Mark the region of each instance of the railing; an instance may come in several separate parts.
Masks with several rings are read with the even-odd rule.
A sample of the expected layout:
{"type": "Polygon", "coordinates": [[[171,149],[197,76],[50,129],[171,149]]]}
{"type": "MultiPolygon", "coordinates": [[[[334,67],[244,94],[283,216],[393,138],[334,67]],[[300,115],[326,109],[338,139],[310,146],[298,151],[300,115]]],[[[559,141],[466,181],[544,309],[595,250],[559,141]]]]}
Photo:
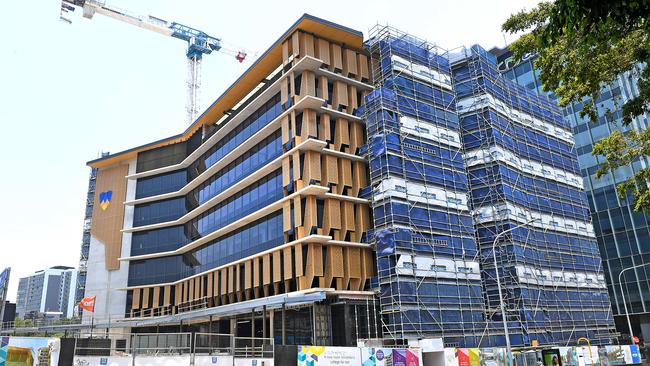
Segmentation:
{"type": "Polygon", "coordinates": [[[272,338],[256,338],[238,337],[228,334],[206,333],[143,333],[129,334],[109,332],[95,335],[91,337],[87,334],[79,334],[75,340],[74,356],[101,356],[105,357],[112,356],[167,356],[192,354],[206,356],[231,356],[237,358],[274,358],[274,343],[272,338]]]}
{"type": "Polygon", "coordinates": [[[234,337],[234,344],[233,349],[235,357],[248,358],[273,358],[274,354],[274,338],[258,338],[238,337],[234,337]]]}
{"type": "Polygon", "coordinates": [[[136,355],[149,355],[147,356],[164,355],[185,354],[190,353],[192,345],[191,341],[193,337],[191,333],[157,333],[153,334],[132,334],[132,353],[136,355]]]}
{"type": "Polygon", "coordinates": [[[229,334],[201,333],[194,333],[194,350],[196,354],[211,355],[234,355],[234,337],[229,334]]]}

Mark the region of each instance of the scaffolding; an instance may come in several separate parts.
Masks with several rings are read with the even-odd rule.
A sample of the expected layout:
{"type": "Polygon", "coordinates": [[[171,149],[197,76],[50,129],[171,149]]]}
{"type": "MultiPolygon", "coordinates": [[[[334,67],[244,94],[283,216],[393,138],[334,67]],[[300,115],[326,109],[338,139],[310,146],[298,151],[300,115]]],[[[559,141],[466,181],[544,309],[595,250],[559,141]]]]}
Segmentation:
{"type": "MultiPolygon", "coordinates": [[[[466,167],[469,179],[470,203],[475,224],[479,249],[488,322],[501,321],[493,255],[497,256],[497,266],[501,280],[511,343],[516,346],[531,346],[534,340],[540,344],[571,345],[580,337],[588,337],[592,344],[608,344],[615,329],[599,253],[590,219],[570,126],[563,119],[558,107],[547,98],[505,79],[497,71],[495,58],[479,46],[474,46],[451,57],[466,167]],[[496,234],[509,229],[514,229],[499,239],[495,254],[492,249],[496,234]]],[[[496,344],[502,344],[502,339],[495,339],[496,344]]]]}
{"type": "Polygon", "coordinates": [[[378,26],[371,30],[366,46],[371,56],[371,75],[376,89],[366,97],[364,110],[360,111],[366,121],[368,144],[363,150],[369,159],[372,204],[374,229],[368,236],[377,251],[378,284],[382,331],[385,343],[399,345],[414,339],[442,337],[446,346],[470,347],[487,346],[480,341],[487,327],[475,232],[468,204],[468,183],[463,158],[453,81],[447,52],[432,44],[387,26],[378,26]]]}

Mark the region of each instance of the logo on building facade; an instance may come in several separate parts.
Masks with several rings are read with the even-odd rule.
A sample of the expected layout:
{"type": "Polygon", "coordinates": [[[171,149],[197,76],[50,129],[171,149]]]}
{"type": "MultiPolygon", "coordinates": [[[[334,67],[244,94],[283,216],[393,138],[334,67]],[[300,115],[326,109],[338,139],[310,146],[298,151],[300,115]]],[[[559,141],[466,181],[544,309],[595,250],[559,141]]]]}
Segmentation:
{"type": "Polygon", "coordinates": [[[100,206],[102,210],[106,210],[108,207],[112,198],[112,190],[107,190],[109,191],[101,192],[99,195],[99,200],[100,206]]]}

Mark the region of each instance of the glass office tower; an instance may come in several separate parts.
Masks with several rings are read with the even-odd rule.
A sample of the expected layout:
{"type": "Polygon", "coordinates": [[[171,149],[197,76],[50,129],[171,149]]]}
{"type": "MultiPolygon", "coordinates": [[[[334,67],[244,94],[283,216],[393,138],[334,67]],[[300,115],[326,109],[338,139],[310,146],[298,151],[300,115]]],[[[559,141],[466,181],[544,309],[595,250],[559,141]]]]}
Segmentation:
{"type": "MultiPolygon", "coordinates": [[[[574,103],[563,108],[563,116],[571,125],[575,138],[580,170],[587,193],[591,216],[603,261],[605,276],[618,330],[625,334],[629,333],[619,282],[619,275],[622,269],[642,265],[635,270],[626,271],[622,276],[625,298],[632,321],[635,335],[641,335],[643,339],[650,339],[650,266],[642,267],[650,262],[650,214],[633,211],[631,197],[623,199],[617,196],[615,189],[616,185],[627,180],[637,171],[648,166],[648,158],[643,158],[629,166],[620,168],[613,173],[596,180],[595,173],[602,158],[592,156],[592,148],[595,143],[615,130],[644,129],[649,125],[647,116],[636,117],[630,126],[622,127],[621,122],[622,118],[620,106],[638,94],[638,84],[633,76],[642,66],[637,66],[635,71],[623,73],[612,83],[604,87],[596,104],[599,120],[591,123],[587,117],[582,118],[579,114],[587,100],[580,103],[574,103]]],[[[534,68],[534,57],[515,64],[508,50],[495,49],[490,51],[497,56],[500,71],[508,78],[538,93],[543,93],[538,70],[534,68]]],[[[547,93],[553,98],[552,93],[547,93]]]]}

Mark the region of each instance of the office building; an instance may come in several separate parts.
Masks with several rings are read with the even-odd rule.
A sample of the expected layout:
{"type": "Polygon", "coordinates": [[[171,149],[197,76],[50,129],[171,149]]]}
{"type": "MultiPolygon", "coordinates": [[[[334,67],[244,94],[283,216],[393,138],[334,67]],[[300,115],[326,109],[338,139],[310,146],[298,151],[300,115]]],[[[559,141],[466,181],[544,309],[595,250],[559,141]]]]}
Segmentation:
{"type": "Polygon", "coordinates": [[[16,316],[16,303],[13,303],[9,301],[5,301],[4,306],[4,310],[2,318],[2,322],[11,322],[15,320],[16,316]]]}
{"type": "MultiPolygon", "coordinates": [[[[596,102],[599,121],[591,122],[588,117],[581,118],[579,114],[587,100],[580,103],[573,103],[563,108],[563,116],[571,125],[575,138],[575,148],[591,212],[591,217],[603,262],[610,297],[618,331],[624,334],[629,333],[618,276],[622,270],[634,266],[640,266],[635,270],[628,270],[623,274],[625,299],[632,319],[633,332],[643,339],[650,339],[650,271],[650,267],[643,266],[650,263],[650,216],[643,212],[634,212],[630,196],[624,199],[617,196],[614,187],[628,179],[641,169],[648,167],[648,158],[643,158],[627,167],[623,167],[598,179],[595,174],[602,159],[592,155],[593,144],[617,130],[627,131],[633,129],[640,131],[648,127],[648,116],[639,116],[628,126],[622,127],[621,105],[639,94],[638,82],[630,71],[621,75],[613,82],[602,89],[601,95],[596,102]]],[[[497,56],[500,70],[506,77],[539,93],[543,93],[538,71],[534,66],[534,57],[528,57],[522,62],[513,62],[511,51],[494,49],[490,51],[497,56]]]]}
{"type": "Polygon", "coordinates": [[[75,292],[77,276],[77,270],[73,268],[64,266],[56,266],[47,269],[38,271],[28,277],[20,278],[17,295],[16,308],[16,316],[23,319],[27,317],[38,316],[47,313],[52,313],[57,314],[63,317],[72,317],[75,304],[75,292]]]}
{"type": "Polygon", "coordinates": [[[182,134],[88,162],[97,172],[85,296],[97,296],[95,319],[109,317],[133,331],[207,331],[233,333],[239,336],[274,337],[277,344],[355,345],[359,339],[381,338],[387,344],[404,344],[426,338],[442,338],[448,346],[476,347],[503,346],[506,341],[498,307],[491,244],[497,234],[513,228],[497,247],[512,344],[572,344],[580,336],[589,336],[594,344],[604,344],[613,325],[596,245],[577,171],[571,135],[554,104],[497,75],[495,59],[478,46],[455,55],[390,27],[376,27],[365,42],[360,32],[305,14],[182,134]]]}

